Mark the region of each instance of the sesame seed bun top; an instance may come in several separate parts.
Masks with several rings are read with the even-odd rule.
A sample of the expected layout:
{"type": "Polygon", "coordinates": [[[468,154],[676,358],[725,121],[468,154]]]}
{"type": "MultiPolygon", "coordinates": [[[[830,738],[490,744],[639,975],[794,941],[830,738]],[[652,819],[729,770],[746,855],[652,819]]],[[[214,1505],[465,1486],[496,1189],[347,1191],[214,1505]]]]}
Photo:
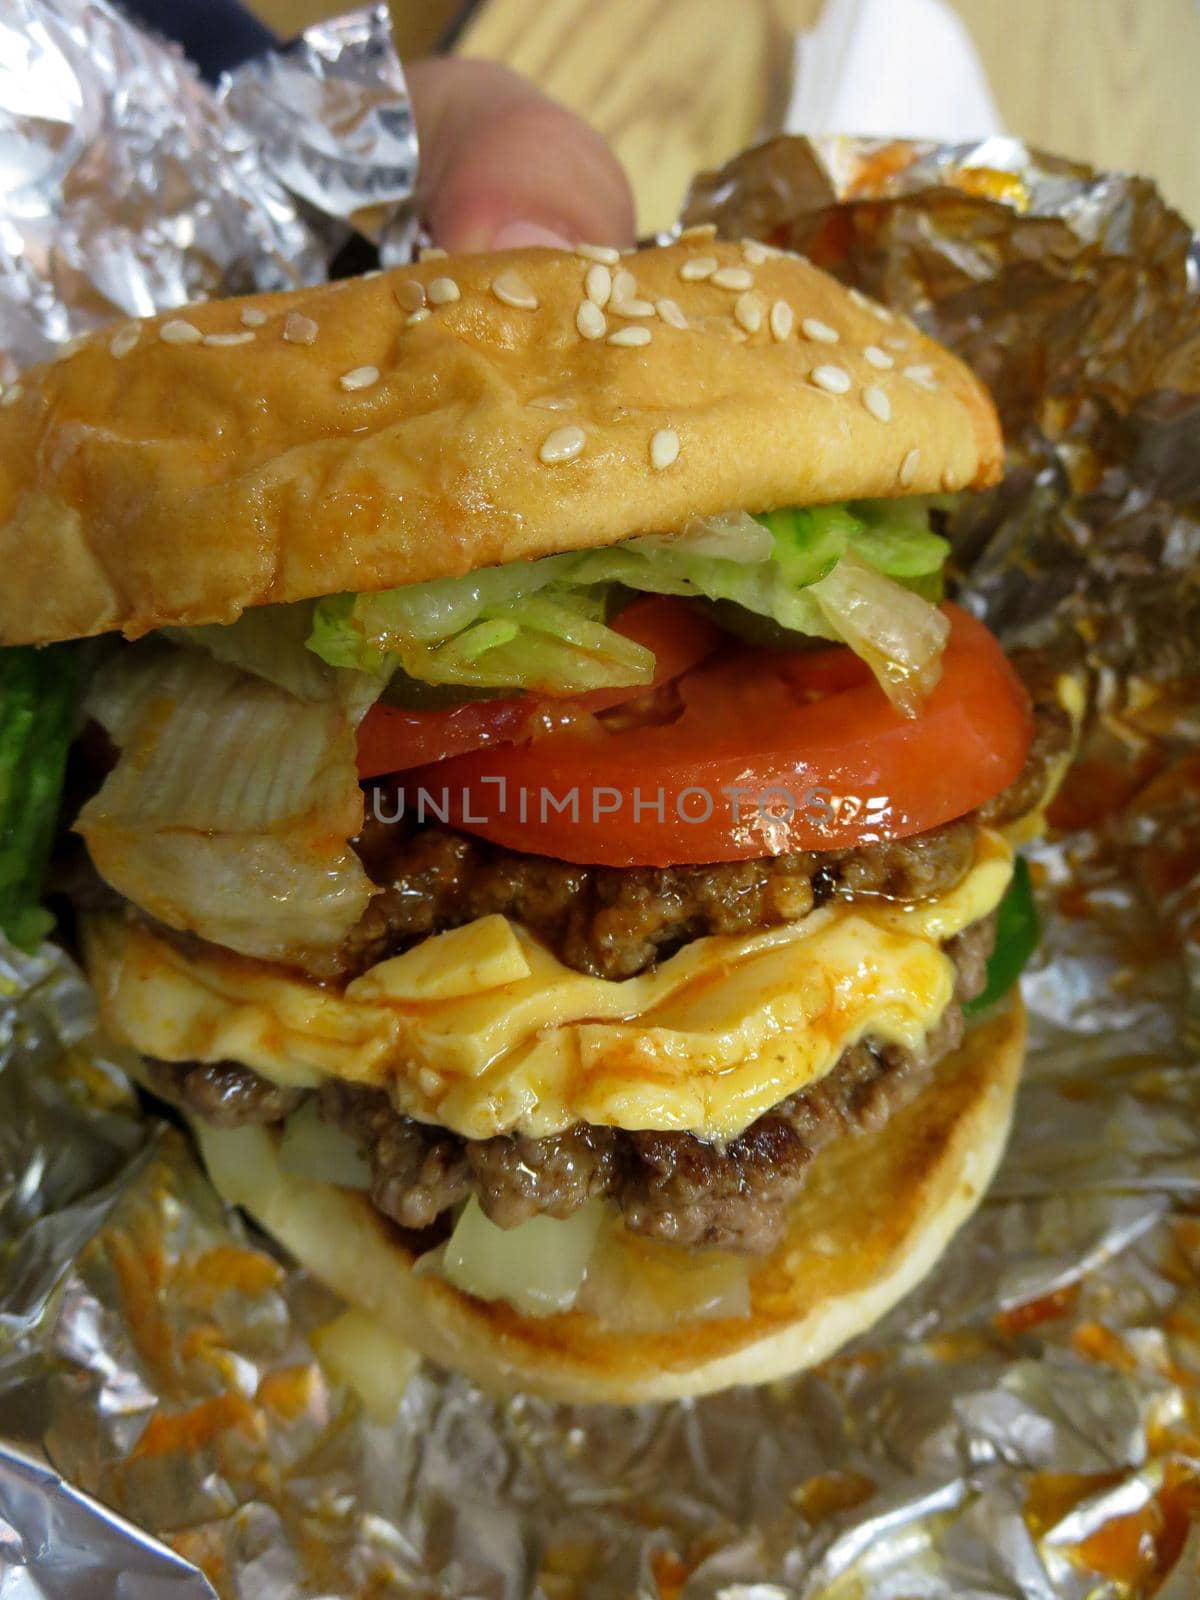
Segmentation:
{"type": "Polygon", "coordinates": [[[795,256],[693,234],[674,245],[620,257],[614,251],[534,249],[445,259],[308,290],[203,304],[89,337],[59,360],[28,371],[0,399],[0,644],[41,642],[120,629],[133,636],[162,625],[232,621],[248,606],[398,585],[680,527],[696,514],[986,486],[999,477],[1002,444],[988,394],[958,360],[912,327],[795,256]]]}

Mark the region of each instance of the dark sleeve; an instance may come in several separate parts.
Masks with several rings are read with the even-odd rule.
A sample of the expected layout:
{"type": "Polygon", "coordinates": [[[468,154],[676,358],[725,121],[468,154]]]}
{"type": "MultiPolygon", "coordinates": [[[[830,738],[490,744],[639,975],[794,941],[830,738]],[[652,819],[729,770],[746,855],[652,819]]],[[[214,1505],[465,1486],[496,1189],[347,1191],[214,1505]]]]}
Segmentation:
{"type": "Polygon", "coordinates": [[[278,43],[275,35],[236,0],[121,0],[121,8],[130,19],[158,34],[176,40],[209,82],[247,58],[269,49],[278,43]]]}

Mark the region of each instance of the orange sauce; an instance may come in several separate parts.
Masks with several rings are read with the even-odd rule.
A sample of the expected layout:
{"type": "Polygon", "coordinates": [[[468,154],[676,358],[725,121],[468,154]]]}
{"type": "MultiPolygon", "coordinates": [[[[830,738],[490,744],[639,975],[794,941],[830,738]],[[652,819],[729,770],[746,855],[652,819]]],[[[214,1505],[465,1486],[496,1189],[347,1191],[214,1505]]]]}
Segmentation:
{"type": "Polygon", "coordinates": [[[1200,1520],[1200,1480],[1183,1464],[1169,1464],[1162,1486],[1140,1510],[1111,1520],[1068,1552],[1072,1560],[1082,1568],[1127,1587],[1132,1595],[1152,1595],[1177,1563],[1192,1526],[1200,1520]]]}
{"type": "Polygon", "coordinates": [[[1117,760],[1107,757],[1088,757],[1077,760],[1069,770],[1057,795],[1048,808],[1047,817],[1052,828],[1059,831],[1075,831],[1096,828],[1123,812],[1161,767],[1162,756],[1147,750],[1135,760],[1117,760]]]}
{"type": "Polygon", "coordinates": [[[210,1398],[184,1412],[171,1415],[159,1413],[151,1418],[131,1453],[131,1460],[177,1453],[191,1455],[211,1443],[226,1431],[236,1429],[245,1437],[257,1441],[265,1436],[263,1419],[252,1403],[237,1393],[227,1392],[210,1398]]]}
{"type": "Polygon", "coordinates": [[[1069,1284],[1042,1297],[1029,1301],[997,1314],[994,1320],[995,1328],[1006,1337],[1016,1337],[1070,1313],[1078,1300],[1080,1286],[1077,1282],[1069,1284]]]}
{"type": "Polygon", "coordinates": [[[855,1471],[832,1470],[814,1476],[793,1490],[789,1497],[791,1503],[810,1525],[815,1525],[843,1512],[855,1509],[871,1498],[877,1487],[872,1479],[855,1471]]]}
{"type": "Polygon", "coordinates": [[[676,1552],[665,1550],[654,1550],[650,1556],[650,1565],[659,1596],[659,1600],[677,1600],[690,1574],[687,1566],[676,1552]]]}
{"type": "Polygon", "coordinates": [[[267,1374],[260,1381],[255,1398],[260,1405],[289,1421],[301,1415],[310,1404],[320,1380],[314,1367],[307,1363],[277,1370],[267,1374]]]}
{"type": "Polygon", "coordinates": [[[1072,1333],[1071,1344],[1078,1354],[1091,1361],[1108,1366],[1123,1373],[1130,1373],[1136,1370],[1138,1364],[1135,1354],[1121,1337],[1112,1330],[1097,1322],[1088,1321],[1080,1324],[1072,1333]]]}
{"type": "Polygon", "coordinates": [[[176,1374],[171,1332],[164,1313],[164,1291],[167,1274],[165,1258],[156,1235],[151,1201],[144,1212],[135,1212],[125,1230],[112,1229],[104,1236],[109,1258],[116,1276],[125,1315],[136,1350],[150,1367],[165,1390],[169,1392],[176,1374]]]}
{"type": "Polygon", "coordinates": [[[1034,1473],[1029,1483],[1024,1513],[1025,1520],[1035,1538],[1039,1539],[1054,1527],[1080,1503],[1092,1496],[1119,1483],[1124,1475],[1120,1470],[1104,1473],[1054,1473],[1049,1471],[1034,1473]]]}
{"type": "Polygon", "coordinates": [[[951,174],[948,180],[951,186],[970,196],[1007,204],[1020,212],[1027,211],[1029,203],[1029,192],[1025,182],[1017,175],[1006,171],[981,166],[959,168],[951,174]]]}
{"type": "Polygon", "coordinates": [[[218,1292],[233,1291],[255,1295],[262,1294],[275,1287],[281,1282],[283,1275],[281,1266],[263,1252],[232,1246],[220,1246],[187,1259],[180,1264],[180,1271],[185,1280],[184,1288],[194,1285],[199,1288],[218,1292]]]}
{"type": "Polygon", "coordinates": [[[905,171],[913,164],[914,158],[911,143],[897,140],[873,151],[860,161],[846,192],[849,197],[874,198],[887,188],[891,180],[905,171]]]}

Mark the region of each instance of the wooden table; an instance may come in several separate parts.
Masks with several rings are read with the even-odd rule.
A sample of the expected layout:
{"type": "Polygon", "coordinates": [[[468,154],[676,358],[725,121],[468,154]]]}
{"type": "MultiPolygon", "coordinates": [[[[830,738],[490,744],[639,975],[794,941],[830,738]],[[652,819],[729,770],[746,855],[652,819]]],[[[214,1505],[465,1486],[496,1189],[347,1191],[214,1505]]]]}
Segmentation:
{"type": "MultiPolygon", "coordinates": [[[[609,137],[633,178],[643,232],[670,222],[692,173],[720,162],[753,139],[776,129],[788,89],[789,34],[812,23],[822,0],[482,0],[468,10],[453,47],[467,54],[505,61],[585,116],[609,137]]],[[[1194,0],[952,0],[980,49],[1001,112],[1010,130],[1059,153],[1153,176],[1174,203],[1200,225],[1200,135],[1196,127],[1200,92],[1200,9],[1194,0]]],[[[429,52],[463,14],[462,0],[392,0],[397,39],[406,57],[429,52]]],[[[346,0],[251,0],[256,10],[279,31],[291,34],[316,17],[346,8],[346,0]]]]}

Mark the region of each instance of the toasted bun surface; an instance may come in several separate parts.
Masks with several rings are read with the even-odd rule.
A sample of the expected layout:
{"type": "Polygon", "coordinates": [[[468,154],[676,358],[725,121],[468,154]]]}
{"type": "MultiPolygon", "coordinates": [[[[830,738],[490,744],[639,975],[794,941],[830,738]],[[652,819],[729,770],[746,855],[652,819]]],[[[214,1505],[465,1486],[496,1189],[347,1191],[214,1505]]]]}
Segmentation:
{"type": "Polygon", "coordinates": [[[577,1312],[542,1318],[524,1317],[504,1303],[472,1299],[438,1277],[412,1274],[413,1256],[363,1196],[288,1176],[273,1159],[248,1164],[231,1151],[228,1133],[194,1123],[210,1172],[229,1199],[245,1206],[310,1271],[397,1336],[439,1364],[461,1370],[488,1388],[503,1392],[527,1391],[574,1403],[661,1400],[778,1378],[818,1363],[876,1321],[928,1272],[982,1197],[1003,1152],[1024,1050],[1024,1016],[1019,1001],[972,1031],[961,1049],[943,1061],[925,1091],[875,1133],[838,1140],[815,1161],[809,1183],[794,1208],[785,1244],[752,1270],[750,1316],[686,1323],[667,1333],[621,1333],[577,1312]]]}
{"type": "Polygon", "coordinates": [[[231,622],[248,606],[400,585],[507,561],[614,542],[641,532],[679,530],[692,515],[987,485],[999,476],[1002,440],[988,394],[961,363],[906,323],[872,307],[807,262],[699,237],[625,258],[593,277],[618,279],[599,338],[583,338],[577,323],[591,260],[547,248],[452,258],[310,290],[205,304],[94,336],[67,359],[30,370],[0,406],[0,644],[41,642],[122,628],[132,637],[161,625],[231,622]],[[584,431],[581,454],[547,463],[541,456],[548,437],[565,427],[584,431]],[[661,429],[678,436],[678,458],[655,467],[650,447],[661,429]],[[423,296],[429,314],[408,320],[423,296]]]}

